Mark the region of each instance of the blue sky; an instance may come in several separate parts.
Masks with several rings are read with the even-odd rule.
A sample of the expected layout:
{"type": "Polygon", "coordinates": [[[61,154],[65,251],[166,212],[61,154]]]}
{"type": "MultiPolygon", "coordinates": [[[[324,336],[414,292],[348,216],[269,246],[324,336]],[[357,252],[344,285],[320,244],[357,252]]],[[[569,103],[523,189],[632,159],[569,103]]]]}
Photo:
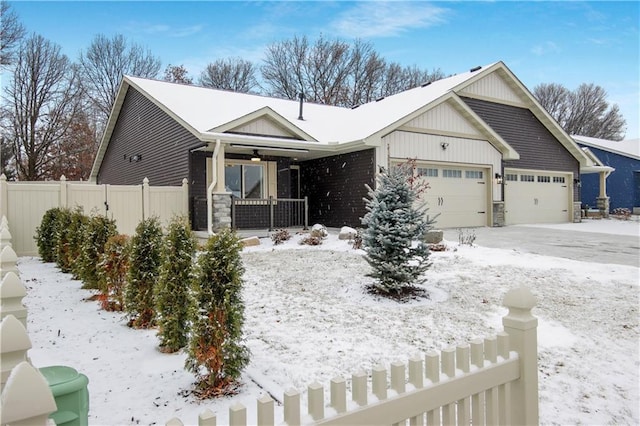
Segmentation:
{"type": "Polygon", "coordinates": [[[501,1],[493,2],[465,1],[430,2],[332,1],[236,1],[232,2],[210,1],[187,2],[167,1],[98,2],[94,1],[47,2],[19,1],[11,4],[29,32],[36,32],[59,44],[70,58],[76,59],[80,51],[88,46],[96,34],[112,35],[120,32],[129,40],[145,46],[166,65],[184,65],[192,77],[197,77],[206,64],[220,58],[239,56],[259,63],[266,46],[273,42],[305,34],[314,39],[320,34],[350,40],[358,38],[371,42],[376,50],[389,61],[429,68],[440,68],[446,74],[460,73],[476,66],[502,60],[530,90],[539,83],[560,83],[573,90],[581,83],[596,83],[607,90],[610,102],[618,104],[628,124],[626,139],[639,138],[640,66],[639,2],[544,1],[540,2],[501,1]]]}

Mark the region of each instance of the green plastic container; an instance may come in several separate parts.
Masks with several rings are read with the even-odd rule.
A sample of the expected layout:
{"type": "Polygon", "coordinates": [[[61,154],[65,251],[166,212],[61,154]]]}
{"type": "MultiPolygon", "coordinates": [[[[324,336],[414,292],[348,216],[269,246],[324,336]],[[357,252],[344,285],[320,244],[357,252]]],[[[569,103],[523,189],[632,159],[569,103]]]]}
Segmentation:
{"type": "Polygon", "coordinates": [[[78,373],[75,369],[65,366],[50,366],[39,369],[47,381],[54,397],[57,407],[57,411],[51,414],[49,418],[53,419],[57,426],[88,426],[89,396],[87,387],[89,380],[84,374],[78,373]]]}

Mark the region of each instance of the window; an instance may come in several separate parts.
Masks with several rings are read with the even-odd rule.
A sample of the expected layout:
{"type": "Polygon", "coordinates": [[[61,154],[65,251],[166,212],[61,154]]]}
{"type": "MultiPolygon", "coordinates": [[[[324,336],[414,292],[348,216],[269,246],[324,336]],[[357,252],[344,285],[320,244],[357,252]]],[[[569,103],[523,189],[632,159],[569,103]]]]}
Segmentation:
{"type": "Polygon", "coordinates": [[[553,183],[560,183],[564,184],[565,182],[565,177],[561,177],[555,176],[553,178],[553,183]]]}
{"type": "Polygon", "coordinates": [[[264,166],[260,165],[240,164],[227,164],[225,168],[225,182],[226,190],[232,193],[234,197],[243,198],[264,198],[264,166]]]}
{"type": "Polygon", "coordinates": [[[551,181],[551,180],[550,176],[537,176],[537,182],[540,183],[550,183],[551,181]]]}
{"type": "Polygon", "coordinates": [[[483,172],[481,171],[465,171],[465,178],[472,179],[483,179],[483,172]]]}
{"type": "Polygon", "coordinates": [[[438,177],[438,169],[432,168],[427,168],[417,167],[417,172],[419,176],[428,177],[438,177]]]}
{"type": "Polygon", "coordinates": [[[535,180],[535,176],[533,175],[520,175],[520,181],[523,182],[534,182],[535,180]]]}
{"type": "Polygon", "coordinates": [[[443,169],[443,177],[446,178],[461,178],[462,176],[462,171],[460,170],[447,169],[443,169]]]}
{"type": "Polygon", "coordinates": [[[518,179],[518,175],[516,174],[505,174],[505,180],[508,181],[517,181],[518,179]]]}

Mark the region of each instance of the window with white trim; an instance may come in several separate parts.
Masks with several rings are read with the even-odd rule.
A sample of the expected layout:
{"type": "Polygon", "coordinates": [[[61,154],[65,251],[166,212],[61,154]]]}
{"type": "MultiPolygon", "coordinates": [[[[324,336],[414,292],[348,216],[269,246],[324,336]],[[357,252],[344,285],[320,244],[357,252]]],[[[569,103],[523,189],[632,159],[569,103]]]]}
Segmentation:
{"type": "Polygon", "coordinates": [[[535,176],[533,175],[520,175],[520,181],[523,182],[535,182],[535,176]]]}
{"type": "Polygon", "coordinates": [[[555,176],[553,178],[553,183],[559,183],[564,184],[565,182],[565,177],[555,176]]]}
{"type": "Polygon", "coordinates": [[[505,173],[505,181],[517,181],[518,179],[518,175],[516,174],[511,174],[507,173],[506,175],[505,173]]]}
{"type": "Polygon", "coordinates": [[[550,183],[551,181],[551,180],[550,176],[537,176],[537,182],[540,183],[550,183]]]}
{"type": "Polygon", "coordinates": [[[462,178],[462,172],[461,170],[449,169],[443,169],[443,178],[462,178]]]}
{"type": "Polygon", "coordinates": [[[418,176],[427,177],[438,177],[438,169],[436,168],[427,168],[419,167],[418,166],[417,171],[418,176]]]}
{"type": "Polygon", "coordinates": [[[225,187],[226,191],[231,192],[234,197],[245,199],[246,198],[265,198],[265,167],[261,164],[235,163],[226,163],[225,172],[225,187]]]}
{"type": "Polygon", "coordinates": [[[472,179],[483,179],[483,173],[482,171],[472,170],[469,170],[465,171],[465,178],[472,179]]]}

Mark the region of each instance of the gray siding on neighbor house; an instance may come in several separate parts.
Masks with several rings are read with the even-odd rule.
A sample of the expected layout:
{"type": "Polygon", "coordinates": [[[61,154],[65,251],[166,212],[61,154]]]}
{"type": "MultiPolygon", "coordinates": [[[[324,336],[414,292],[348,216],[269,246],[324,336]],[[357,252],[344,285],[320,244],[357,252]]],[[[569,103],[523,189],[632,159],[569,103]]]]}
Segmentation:
{"type": "Polygon", "coordinates": [[[196,151],[191,153],[191,164],[189,180],[190,184],[190,218],[193,230],[207,230],[207,209],[206,186],[206,159],[212,156],[211,152],[196,151]]]}
{"type": "MultiPolygon", "coordinates": [[[[520,154],[520,160],[503,160],[503,167],[540,170],[573,172],[575,177],[579,177],[579,162],[553,135],[535,116],[529,109],[464,97],[464,102],[510,145],[520,154]]],[[[580,201],[579,188],[574,187],[574,201],[580,201]]]]}
{"type": "Polygon", "coordinates": [[[152,185],[181,185],[182,179],[186,178],[190,179],[189,172],[190,149],[203,145],[197,138],[139,92],[130,87],[127,92],[115,127],[97,177],[98,183],[126,185],[140,184],[146,176],[152,185]],[[129,161],[130,156],[141,155],[142,159],[138,162],[129,161]]]}
{"type": "Polygon", "coordinates": [[[347,226],[356,227],[362,226],[360,220],[366,212],[363,198],[367,197],[366,183],[373,188],[375,177],[375,155],[373,149],[308,161],[300,163],[301,173],[301,187],[302,196],[309,196],[309,218],[310,224],[319,223],[329,227],[347,226]]]}

